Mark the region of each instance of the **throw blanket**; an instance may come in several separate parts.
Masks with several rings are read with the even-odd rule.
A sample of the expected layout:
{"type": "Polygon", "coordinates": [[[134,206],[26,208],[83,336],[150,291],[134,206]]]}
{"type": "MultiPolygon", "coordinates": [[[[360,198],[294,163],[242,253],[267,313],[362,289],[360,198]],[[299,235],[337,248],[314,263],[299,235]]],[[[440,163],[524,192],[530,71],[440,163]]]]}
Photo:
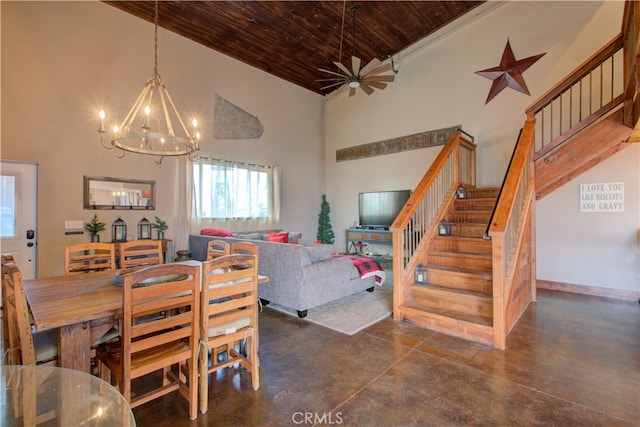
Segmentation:
{"type": "Polygon", "coordinates": [[[331,258],[347,258],[352,260],[353,264],[358,270],[362,279],[366,278],[370,276],[375,276],[375,280],[376,284],[381,285],[385,282],[385,273],[381,266],[380,266],[378,262],[370,258],[354,255],[334,254],[331,258]]]}

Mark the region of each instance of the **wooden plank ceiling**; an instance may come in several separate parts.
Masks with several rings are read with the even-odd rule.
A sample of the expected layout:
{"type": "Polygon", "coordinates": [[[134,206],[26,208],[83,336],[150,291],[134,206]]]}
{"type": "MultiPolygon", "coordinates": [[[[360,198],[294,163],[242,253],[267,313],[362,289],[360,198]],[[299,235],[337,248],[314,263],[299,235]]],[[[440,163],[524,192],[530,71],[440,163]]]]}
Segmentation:
{"type": "MultiPolygon", "coordinates": [[[[319,94],[325,94],[337,88],[321,90],[327,83],[316,80],[330,77],[317,69],[337,70],[332,63],[339,60],[345,65],[351,63],[350,58],[354,50],[353,40],[354,28],[351,7],[357,6],[355,22],[355,55],[362,59],[363,66],[375,57],[383,61],[425,37],[476,7],[484,1],[159,1],[159,26],[250,65],[319,94]],[[344,33],[340,35],[344,15],[344,33]],[[342,58],[339,57],[342,38],[342,58]]],[[[108,4],[152,23],[154,16],[154,1],[104,1],[108,4]]],[[[153,39],[150,33],[150,45],[153,39]]]]}

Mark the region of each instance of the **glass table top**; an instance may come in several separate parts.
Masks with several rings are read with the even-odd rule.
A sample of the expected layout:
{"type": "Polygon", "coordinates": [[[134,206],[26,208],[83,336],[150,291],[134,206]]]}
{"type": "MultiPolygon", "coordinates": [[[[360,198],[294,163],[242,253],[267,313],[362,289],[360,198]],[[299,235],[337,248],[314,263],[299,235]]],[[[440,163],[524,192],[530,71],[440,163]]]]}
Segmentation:
{"type": "Polygon", "coordinates": [[[120,392],[114,387],[97,377],[84,372],[58,367],[38,365],[23,366],[17,365],[3,365],[0,370],[0,426],[19,426],[24,425],[35,424],[35,420],[48,420],[42,425],[109,426],[135,427],[136,423],[130,407],[120,392]]]}

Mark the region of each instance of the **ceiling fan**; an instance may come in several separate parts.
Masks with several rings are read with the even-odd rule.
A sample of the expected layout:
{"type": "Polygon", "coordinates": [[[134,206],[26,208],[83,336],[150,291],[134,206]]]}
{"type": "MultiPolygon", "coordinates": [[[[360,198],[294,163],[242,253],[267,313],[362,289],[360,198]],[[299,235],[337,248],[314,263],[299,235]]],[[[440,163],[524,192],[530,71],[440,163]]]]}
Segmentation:
{"type": "Polygon", "coordinates": [[[393,66],[393,62],[384,64],[375,57],[361,69],[361,59],[355,56],[355,26],[357,7],[355,6],[350,8],[353,18],[353,54],[351,57],[351,71],[340,62],[336,61],[333,62],[341,72],[336,72],[320,68],[319,71],[337,76],[332,78],[320,79],[318,81],[334,82],[321,88],[321,90],[344,85],[348,85],[350,89],[349,94],[350,97],[354,95],[357,88],[361,88],[367,95],[373,94],[374,89],[384,90],[388,83],[394,81],[396,71],[393,66]],[[383,74],[393,70],[394,75],[383,74]]]}

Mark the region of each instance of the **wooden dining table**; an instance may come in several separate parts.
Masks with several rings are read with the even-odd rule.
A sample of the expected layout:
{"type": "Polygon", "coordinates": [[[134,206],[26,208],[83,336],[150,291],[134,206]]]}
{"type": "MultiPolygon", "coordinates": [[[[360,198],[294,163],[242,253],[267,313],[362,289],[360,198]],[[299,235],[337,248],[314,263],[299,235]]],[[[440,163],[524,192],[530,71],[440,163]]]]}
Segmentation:
{"type": "MultiPolygon", "coordinates": [[[[112,284],[115,272],[107,271],[74,275],[39,278],[24,281],[25,294],[32,314],[34,326],[37,331],[59,328],[58,350],[59,366],[90,373],[91,363],[91,339],[90,322],[94,320],[121,315],[123,304],[123,287],[112,284]]],[[[190,260],[177,263],[201,265],[200,261],[190,260]]],[[[270,280],[267,276],[259,276],[258,283],[265,283],[270,280]]]]}
{"type": "Polygon", "coordinates": [[[110,271],[41,278],[24,281],[25,294],[32,314],[34,326],[37,331],[59,328],[58,353],[60,366],[90,373],[91,342],[90,321],[115,316],[122,312],[123,300],[123,288],[112,284],[114,273],[110,271]]]}

